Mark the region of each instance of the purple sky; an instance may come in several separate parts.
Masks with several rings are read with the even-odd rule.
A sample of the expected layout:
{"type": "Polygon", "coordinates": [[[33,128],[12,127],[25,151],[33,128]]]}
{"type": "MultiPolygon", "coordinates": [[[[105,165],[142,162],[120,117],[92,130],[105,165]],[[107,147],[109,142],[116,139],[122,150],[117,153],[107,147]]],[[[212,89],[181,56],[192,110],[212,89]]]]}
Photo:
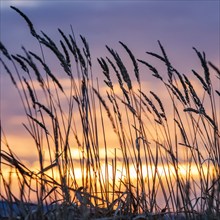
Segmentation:
{"type": "Polygon", "coordinates": [[[90,44],[94,57],[99,56],[105,48],[105,44],[115,47],[119,47],[118,43],[119,39],[130,46],[134,52],[142,54],[147,50],[154,50],[157,45],[157,40],[160,40],[171,53],[177,56],[180,53],[184,55],[191,53],[192,46],[205,51],[211,59],[215,59],[219,54],[218,48],[219,44],[219,1],[141,1],[72,1],[18,1],[1,1],[1,39],[9,49],[18,51],[21,44],[31,48],[34,46],[29,42],[31,38],[27,27],[23,19],[8,6],[11,5],[16,6],[29,16],[36,28],[44,31],[51,36],[58,37],[57,27],[68,33],[70,32],[70,25],[72,25],[76,35],[81,34],[86,37],[90,44]],[[35,2],[29,4],[26,2],[35,2]],[[24,2],[22,3],[16,3],[14,2],[24,2]]]}
{"type": "MultiPolygon", "coordinates": [[[[21,52],[21,45],[23,45],[28,49],[35,51],[39,51],[39,45],[33,39],[25,22],[16,12],[9,7],[11,5],[16,6],[28,16],[38,31],[42,30],[54,39],[61,38],[56,28],[60,28],[66,33],[71,33],[70,25],[72,25],[76,36],[82,35],[85,36],[90,45],[94,66],[95,72],[101,71],[97,64],[96,57],[109,55],[105,47],[106,44],[119,51],[123,51],[118,42],[123,41],[133,52],[137,57],[146,60],[150,57],[146,55],[145,51],[159,52],[157,40],[161,41],[175,66],[181,71],[191,71],[191,69],[199,65],[198,60],[192,48],[193,46],[201,51],[205,51],[209,60],[210,60],[219,67],[220,51],[220,2],[212,0],[206,1],[180,1],[176,0],[168,1],[140,1],[136,0],[130,1],[116,1],[111,0],[99,1],[60,1],[56,0],[46,1],[41,0],[35,1],[19,1],[1,0],[1,19],[0,34],[2,43],[6,46],[11,53],[16,53],[21,52]]],[[[3,126],[7,134],[16,134],[20,135],[20,130],[17,129],[18,117],[23,115],[23,110],[19,103],[18,96],[9,79],[1,66],[1,115],[3,126]]]]}

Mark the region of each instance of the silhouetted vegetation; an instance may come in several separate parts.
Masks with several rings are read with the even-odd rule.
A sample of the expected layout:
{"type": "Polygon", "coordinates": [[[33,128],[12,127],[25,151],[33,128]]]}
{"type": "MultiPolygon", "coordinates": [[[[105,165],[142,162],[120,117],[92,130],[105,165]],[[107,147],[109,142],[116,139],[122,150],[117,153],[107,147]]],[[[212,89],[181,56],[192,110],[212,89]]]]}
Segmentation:
{"type": "Polygon", "coordinates": [[[27,22],[31,34],[39,43],[42,54],[37,54],[22,46],[22,54],[11,54],[1,42],[0,49],[3,55],[0,60],[2,65],[16,88],[22,102],[27,122],[23,123],[24,128],[32,138],[38,153],[39,171],[33,170],[15,155],[3,131],[4,124],[1,128],[1,199],[6,215],[11,219],[18,217],[22,219],[161,219],[179,218],[188,219],[218,219],[220,215],[220,174],[219,101],[220,90],[214,82],[220,80],[220,70],[212,63],[207,61],[205,53],[193,48],[196,56],[201,63],[200,71],[192,70],[192,75],[180,73],[172,64],[162,44],[158,41],[161,54],[147,52],[148,56],[159,60],[160,69],[152,65],[149,61],[137,59],[128,46],[120,42],[128,58],[125,63],[117,52],[107,46],[108,57],[97,59],[104,77],[103,81],[93,75],[92,62],[88,41],[80,35],[80,43],[77,43],[74,33],[66,34],[59,30],[61,40],[58,44],[44,32],[38,33],[27,16],[17,8],[11,7],[27,22]],[[141,75],[150,73],[160,85],[158,93],[147,89],[141,75]],[[55,72],[45,56],[45,50],[52,52],[55,62],[60,64],[60,69],[55,72]],[[128,62],[133,65],[133,74],[127,67],[128,62]],[[15,177],[18,184],[16,189],[12,188],[15,177]],[[10,173],[3,172],[6,166],[10,173]],[[165,68],[161,71],[161,62],[165,68]],[[60,79],[61,73],[65,81],[60,79]],[[48,151],[48,158],[44,155],[48,151]]]}

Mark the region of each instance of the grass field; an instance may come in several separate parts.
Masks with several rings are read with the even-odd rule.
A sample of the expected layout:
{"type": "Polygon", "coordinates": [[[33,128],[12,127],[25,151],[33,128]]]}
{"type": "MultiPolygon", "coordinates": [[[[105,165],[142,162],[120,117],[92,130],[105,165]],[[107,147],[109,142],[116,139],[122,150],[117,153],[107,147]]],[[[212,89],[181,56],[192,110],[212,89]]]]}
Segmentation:
{"type": "Polygon", "coordinates": [[[4,131],[4,123],[1,127],[1,152],[0,156],[1,172],[1,206],[8,218],[33,219],[173,219],[219,219],[220,213],[220,161],[219,102],[220,90],[219,85],[220,69],[207,59],[205,53],[194,48],[195,60],[201,63],[200,71],[193,70],[190,74],[180,73],[172,64],[162,44],[158,41],[161,53],[147,52],[148,56],[157,60],[160,65],[159,69],[144,59],[137,59],[130,49],[123,42],[119,42],[127,57],[126,63],[117,52],[107,46],[108,57],[97,58],[103,78],[93,73],[89,44],[82,35],[78,44],[73,32],[66,34],[59,29],[60,42],[56,43],[45,32],[37,33],[28,17],[15,7],[11,7],[25,20],[33,37],[39,44],[42,54],[36,54],[22,46],[23,54],[11,54],[1,41],[0,48],[2,55],[0,61],[5,73],[7,73],[17,91],[24,109],[24,129],[33,142],[33,148],[37,149],[38,165],[37,169],[33,169],[16,156],[4,131]],[[55,63],[60,63],[60,69],[54,72],[46,56],[50,51],[55,63]],[[147,82],[142,80],[142,75],[147,73],[156,83],[149,89],[147,82]],[[132,65],[132,70],[128,69],[127,65],[132,65]]]}

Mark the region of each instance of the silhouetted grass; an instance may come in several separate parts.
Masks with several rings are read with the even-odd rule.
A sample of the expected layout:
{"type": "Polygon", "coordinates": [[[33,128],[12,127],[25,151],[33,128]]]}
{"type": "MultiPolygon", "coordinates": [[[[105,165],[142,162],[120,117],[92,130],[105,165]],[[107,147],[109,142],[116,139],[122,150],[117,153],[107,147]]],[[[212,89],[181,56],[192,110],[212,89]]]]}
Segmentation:
{"type": "Polygon", "coordinates": [[[81,36],[82,48],[78,46],[74,34],[67,35],[59,29],[61,36],[60,44],[56,44],[45,32],[37,33],[31,20],[18,9],[11,7],[25,19],[33,36],[39,43],[42,53],[40,55],[23,48],[23,54],[11,54],[1,42],[0,49],[4,56],[0,60],[20,96],[27,122],[24,127],[33,140],[38,154],[39,170],[32,170],[14,154],[1,126],[1,191],[2,207],[9,219],[19,217],[23,219],[161,219],[217,219],[220,214],[220,167],[219,122],[219,89],[213,81],[220,80],[220,71],[215,65],[207,61],[206,55],[193,48],[201,64],[201,73],[192,69],[193,76],[180,73],[171,63],[162,44],[158,41],[162,55],[147,51],[147,54],[164,64],[167,75],[162,74],[158,69],[145,60],[136,59],[134,54],[124,43],[120,42],[133,66],[135,82],[120,55],[114,50],[108,47],[109,57],[97,59],[105,78],[102,82],[92,75],[92,60],[88,44],[85,38],[81,36]],[[45,50],[52,52],[60,64],[62,74],[66,74],[67,84],[60,80],[59,75],[51,69],[52,64],[46,63],[45,50]],[[141,71],[151,73],[160,84],[161,92],[149,91],[142,80],[141,71]],[[17,180],[18,187],[13,189],[13,181],[17,180]],[[162,96],[165,92],[169,99],[168,103],[162,96]],[[103,81],[106,86],[103,94],[103,81]],[[44,155],[48,152],[49,161],[44,155]],[[111,140],[115,138],[114,147],[111,140]],[[33,205],[33,197],[37,201],[33,205]],[[112,81],[115,77],[118,82],[112,81]],[[77,158],[74,152],[78,152],[77,158]],[[9,173],[4,172],[9,169],[9,173]]]}

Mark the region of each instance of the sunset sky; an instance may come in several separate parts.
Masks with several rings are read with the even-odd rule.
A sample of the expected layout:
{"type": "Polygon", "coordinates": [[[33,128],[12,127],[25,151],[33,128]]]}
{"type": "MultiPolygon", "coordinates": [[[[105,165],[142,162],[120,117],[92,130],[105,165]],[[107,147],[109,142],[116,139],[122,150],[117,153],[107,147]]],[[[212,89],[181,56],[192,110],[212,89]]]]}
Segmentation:
{"type": "MultiPolygon", "coordinates": [[[[10,8],[10,5],[16,6],[28,16],[38,31],[42,30],[54,39],[58,41],[60,37],[57,29],[60,28],[66,33],[71,33],[70,24],[73,28],[76,36],[80,42],[79,34],[83,35],[89,43],[93,62],[94,73],[100,77],[101,69],[97,62],[97,58],[109,55],[104,45],[106,45],[121,52],[122,49],[118,41],[124,42],[138,58],[146,60],[150,57],[144,52],[148,51],[160,53],[157,40],[161,41],[175,66],[181,71],[186,73],[190,72],[192,68],[199,68],[199,62],[192,47],[196,47],[199,51],[205,51],[207,56],[215,65],[219,66],[220,52],[220,2],[214,0],[176,1],[178,0],[167,1],[148,1],[140,0],[128,1],[124,0],[120,1],[109,0],[89,1],[82,0],[78,1],[39,0],[35,1],[30,0],[22,1],[1,0],[0,5],[1,9],[0,22],[1,41],[7,48],[10,53],[22,53],[21,46],[25,46],[29,50],[39,52],[39,44],[33,39],[25,22],[15,11],[10,8]]],[[[20,140],[28,139],[24,134],[21,124],[23,120],[24,113],[17,94],[8,76],[1,66],[1,114],[2,126],[8,138],[9,142],[17,143],[18,147],[15,150],[26,160],[34,160],[33,155],[24,150],[24,142],[20,140]]],[[[153,81],[149,84],[154,87],[153,81]]],[[[51,59],[47,62],[53,62],[51,59]]]]}

